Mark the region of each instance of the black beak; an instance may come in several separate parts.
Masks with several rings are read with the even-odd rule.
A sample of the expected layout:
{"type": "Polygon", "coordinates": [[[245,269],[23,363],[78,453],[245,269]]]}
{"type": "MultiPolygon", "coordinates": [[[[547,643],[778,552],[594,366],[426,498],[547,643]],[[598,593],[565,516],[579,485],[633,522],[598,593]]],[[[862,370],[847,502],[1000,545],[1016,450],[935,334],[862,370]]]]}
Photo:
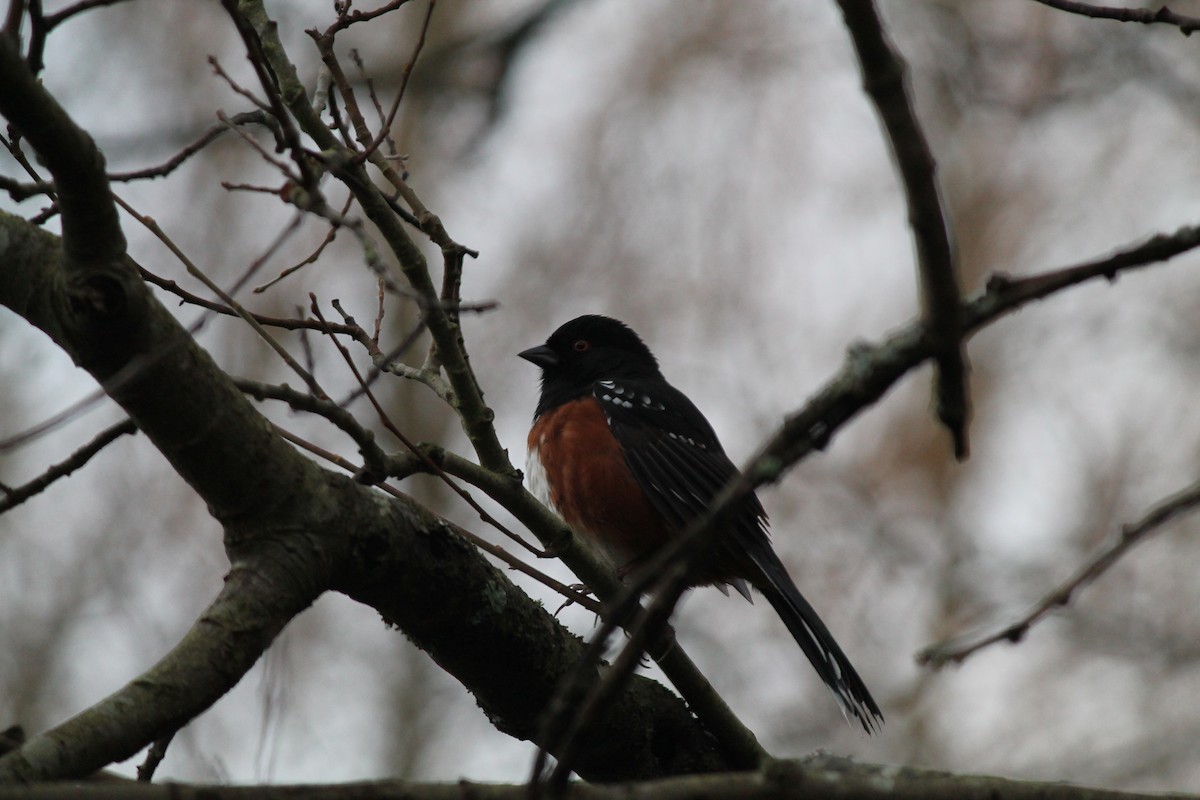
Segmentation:
{"type": "Polygon", "coordinates": [[[549,347],[545,345],[541,345],[519,352],[518,356],[544,369],[555,367],[560,363],[557,354],[549,347]]]}

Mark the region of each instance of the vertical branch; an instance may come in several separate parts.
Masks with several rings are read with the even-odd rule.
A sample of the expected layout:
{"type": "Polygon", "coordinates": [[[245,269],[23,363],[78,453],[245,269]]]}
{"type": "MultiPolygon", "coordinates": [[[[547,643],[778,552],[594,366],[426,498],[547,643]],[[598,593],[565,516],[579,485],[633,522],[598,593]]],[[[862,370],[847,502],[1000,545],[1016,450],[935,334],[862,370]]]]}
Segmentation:
{"type": "Polygon", "coordinates": [[[969,450],[967,430],[970,413],[967,380],[968,365],[962,339],[961,294],[947,225],[936,182],[936,165],[905,87],[906,68],[902,58],[887,38],[873,0],[838,0],[860,63],[865,90],[879,113],[902,179],[915,242],[925,328],[937,365],[935,396],[938,416],[953,438],[956,458],[965,460],[969,450]]]}

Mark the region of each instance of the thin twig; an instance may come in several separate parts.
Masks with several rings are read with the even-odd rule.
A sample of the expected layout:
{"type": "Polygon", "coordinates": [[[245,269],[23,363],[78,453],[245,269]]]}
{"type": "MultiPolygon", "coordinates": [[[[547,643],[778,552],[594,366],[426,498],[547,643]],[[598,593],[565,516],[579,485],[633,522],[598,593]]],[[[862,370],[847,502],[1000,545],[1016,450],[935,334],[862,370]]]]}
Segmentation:
{"type": "Polygon", "coordinates": [[[108,397],[106,389],[102,387],[90,393],[61,411],[21,432],[0,440],[0,453],[20,447],[65,424],[85,412],[90,410],[108,397]]]}
{"type": "MultiPolygon", "coordinates": [[[[365,159],[377,168],[412,211],[406,221],[414,224],[444,251],[448,249],[459,249],[475,258],[476,252],[457,243],[451,238],[438,217],[428,209],[404,179],[378,150],[378,140],[371,133],[359,106],[351,85],[334,52],[334,28],[323,33],[319,34],[314,30],[305,31],[316,43],[324,64],[329,70],[334,84],[337,88],[361,149],[344,163],[329,163],[330,169],[344,175],[348,169],[359,167],[365,159]]],[[[423,34],[413,57],[414,61],[424,38],[423,34]]],[[[432,3],[424,24],[428,25],[432,9],[432,3]]],[[[390,201],[394,209],[399,210],[399,206],[390,201]]],[[[396,100],[397,106],[403,93],[396,100]]]]}
{"type": "MultiPolygon", "coordinates": [[[[153,218],[141,214],[122,199],[114,194],[114,198],[118,204],[159,239],[184,265],[188,273],[202,282],[255,331],[306,384],[315,395],[326,396],[312,374],[302,367],[270,333],[246,309],[195,265],[168,235],[161,228],[153,218]]],[[[247,273],[240,282],[244,282],[251,274],[247,273]]]]}
{"type": "MultiPolygon", "coordinates": [[[[327,248],[336,238],[338,226],[331,224],[324,238],[315,250],[308,256],[296,264],[284,269],[274,278],[256,287],[251,291],[256,294],[262,293],[282,280],[306,266],[316,262],[327,248]]],[[[355,197],[350,193],[338,214],[343,217],[349,212],[355,197]]]]}
{"type": "MultiPolygon", "coordinates": [[[[544,556],[543,552],[526,541],[519,535],[509,529],[497,520],[476,501],[472,495],[454,481],[440,466],[423,454],[420,450],[392,421],[365,382],[362,375],[353,361],[348,350],[334,337],[330,337],[365,394],[383,425],[412,453],[423,459],[433,474],[440,479],[478,514],[480,519],[535,555],[544,556]]],[[[310,293],[311,311],[320,320],[324,320],[315,294],[310,293]]]]}
{"type": "Polygon", "coordinates": [[[356,48],[352,48],[349,54],[351,59],[354,63],[357,70],[367,89],[368,95],[375,110],[379,124],[382,128],[386,121],[386,117],[376,91],[374,81],[368,72],[361,54],[356,48]]]}
{"type": "MultiPolygon", "coordinates": [[[[494,414],[487,404],[464,348],[460,330],[436,304],[438,300],[426,258],[383,195],[362,166],[348,165],[353,158],[353,151],[343,147],[322,119],[313,111],[305,88],[287,54],[276,25],[267,13],[262,0],[221,0],[246,38],[253,38],[256,44],[251,58],[266,57],[288,109],[322,153],[329,153],[327,160],[335,175],[351,189],[363,211],[394,255],[410,286],[428,305],[422,307],[432,339],[438,348],[445,375],[454,390],[455,410],[460,416],[463,429],[482,464],[491,469],[515,477],[516,471],[498,437],[493,424],[494,414]]],[[[422,231],[441,246],[440,238],[452,243],[436,218],[423,219],[422,231]]],[[[391,169],[381,154],[376,154],[384,169],[391,169]]]]}
{"type": "Polygon", "coordinates": [[[47,29],[51,30],[71,18],[87,11],[100,7],[115,5],[125,0],[81,0],[76,3],[53,14],[46,15],[44,19],[47,29]]]}
{"type": "Polygon", "coordinates": [[[191,143],[184,147],[168,160],[159,165],[136,170],[109,174],[109,180],[113,182],[129,182],[167,176],[193,156],[228,132],[233,127],[240,128],[247,125],[255,124],[274,129],[274,120],[262,111],[240,112],[211,127],[191,143]]]}
{"type": "Polygon", "coordinates": [[[383,320],[385,315],[385,300],[386,296],[385,287],[381,280],[377,280],[377,311],[374,322],[372,336],[372,340],[377,343],[380,339],[383,320]]]}
{"type": "Polygon", "coordinates": [[[365,346],[372,359],[372,367],[365,377],[364,381],[357,386],[341,401],[341,405],[347,406],[359,397],[385,372],[421,382],[432,390],[448,405],[452,405],[452,394],[440,376],[419,371],[398,362],[399,358],[413,346],[426,329],[424,317],[420,318],[405,337],[390,351],[386,353],[379,349],[375,337],[369,337],[352,316],[345,311],[339,300],[335,298],[330,303],[343,318],[345,325],[357,328],[361,335],[360,342],[366,339],[365,346]]]}
{"type": "Polygon", "coordinates": [[[1172,11],[1164,4],[1157,9],[1098,6],[1072,0],[1034,0],[1037,2],[1054,9],[1087,17],[1145,24],[1165,24],[1175,26],[1186,36],[1200,30],[1200,18],[1183,15],[1172,11]]]}
{"type": "MultiPolygon", "coordinates": [[[[506,564],[511,568],[541,583],[562,596],[570,603],[574,603],[598,615],[604,611],[598,602],[522,561],[501,548],[452,523],[445,522],[455,533],[506,564]]],[[[323,448],[273,423],[272,428],[283,438],[301,448],[341,468],[352,475],[363,474],[365,467],[356,465],[339,455],[323,448]]],[[[406,500],[411,499],[398,489],[385,482],[379,482],[374,486],[394,497],[406,500]]],[[[412,472],[416,472],[425,465],[414,455],[412,472]]],[[[417,448],[423,452],[424,448],[417,448]]]]}
{"type": "Polygon", "coordinates": [[[167,750],[177,731],[173,732],[155,741],[148,749],[145,760],[137,769],[137,781],[147,783],[151,782],[158,767],[166,756],[167,750]]]}
{"type": "Polygon", "coordinates": [[[366,11],[350,10],[350,3],[345,3],[343,8],[330,30],[335,31],[345,30],[355,24],[369,21],[389,13],[406,4],[410,0],[392,0],[384,5],[372,10],[366,11]]]}
{"type": "Polygon", "coordinates": [[[261,100],[248,89],[242,86],[231,77],[224,69],[216,57],[209,55],[208,62],[216,75],[225,81],[232,91],[246,99],[261,111],[268,114],[272,112],[269,104],[261,100]]]}
{"type": "MultiPolygon", "coordinates": [[[[366,159],[388,138],[407,88],[412,71],[425,45],[428,32],[436,5],[436,0],[430,0],[417,42],[412,53],[401,74],[401,83],[388,113],[382,124],[379,132],[374,140],[364,148],[361,158],[366,159]]],[[[396,151],[393,145],[392,152],[396,151]]]]}
{"type": "Polygon", "coordinates": [[[277,79],[270,67],[268,58],[263,49],[263,45],[256,30],[238,10],[236,0],[222,0],[222,4],[233,21],[246,47],[248,57],[269,100],[271,114],[280,124],[282,137],[288,151],[299,172],[299,183],[312,198],[319,197],[318,177],[305,154],[300,133],[281,95],[277,79]]]}
{"type": "Polygon", "coordinates": [[[276,385],[243,378],[234,378],[234,384],[243,392],[259,400],[270,399],[286,402],[293,409],[318,415],[332,423],[350,437],[358,447],[368,473],[379,475],[385,472],[388,458],[375,440],[374,434],[362,426],[355,417],[342,406],[330,400],[313,396],[284,385],[276,385]]]}
{"type": "MultiPolygon", "coordinates": [[[[127,419],[104,430],[62,462],[53,465],[36,478],[19,487],[1,490],[3,495],[0,499],[0,513],[4,513],[43,491],[56,481],[69,475],[83,466],[95,455],[121,436],[136,433],[137,427],[132,420],[127,419]]],[[[0,450],[6,449],[0,442],[0,450]]]]}
{"type": "MultiPolygon", "coordinates": [[[[165,279],[139,266],[139,272],[144,280],[180,298],[181,303],[191,304],[226,316],[239,317],[238,312],[226,305],[191,293],[183,289],[173,280],[165,279]]],[[[276,317],[250,312],[254,319],[264,326],[275,327],[288,330],[310,330],[325,331],[321,323],[313,319],[276,317]]],[[[330,323],[333,332],[342,335],[346,335],[356,338],[360,336],[368,342],[370,338],[360,327],[330,323]]]]}
{"type": "Polygon", "coordinates": [[[52,199],[57,200],[56,190],[52,181],[44,180],[20,147],[19,134],[10,139],[0,135],[0,142],[11,156],[34,181],[34,186],[38,187],[38,194],[44,193],[52,199]]]}
{"type": "Polygon", "coordinates": [[[277,169],[290,181],[298,184],[302,182],[301,176],[291,170],[290,165],[282,160],[275,157],[223,112],[219,110],[217,114],[218,120],[242,139],[266,161],[277,169]]]}
{"type": "Polygon", "coordinates": [[[976,634],[950,641],[934,644],[922,649],[916,656],[917,663],[939,669],[949,663],[959,664],[978,651],[998,642],[1019,643],[1034,624],[1048,616],[1054,610],[1068,605],[1079,591],[1097,579],[1131,549],[1180,515],[1193,511],[1200,505],[1200,481],[1163,500],[1136,522],[1122,526],[1112,543],[1098,551],[1061,584],[1042,597],[1026,614],[992,633],[976,634]]]}

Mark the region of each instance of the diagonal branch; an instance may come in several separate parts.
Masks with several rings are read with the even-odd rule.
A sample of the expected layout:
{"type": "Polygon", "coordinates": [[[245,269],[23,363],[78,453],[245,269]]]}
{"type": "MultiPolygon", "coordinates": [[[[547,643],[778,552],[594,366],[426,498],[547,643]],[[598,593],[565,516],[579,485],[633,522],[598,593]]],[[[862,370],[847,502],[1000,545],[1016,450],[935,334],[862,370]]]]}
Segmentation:
{"type": "Polygon", "coordinates": [[[1093,18],[1145,24],[1164,24],[1176,26],[1186,37],[1200,30],[1200,18],[1176,13],[1163,4],[1158,9],[1099,6],[1074,0],[1035,0],[1043,5],[1065,12],[1093,18]]]}
{"type": "MultiPolygon", "coordinates": [[[[904,374],[937,355],[921,322],[913,322],[878,345],[859,345],[851,348],[845,366],[800,410],[788,416],[773,436],[759,448],[739,476],[717,494],[705,514],[693,520],[683,534],[669,542],[643,570],[656,579],[649,593],[673,605],[686,583],[688,561],[720,527],[736,503],[759,486],[777,481],[795,464],[815,450],[824,448],[836,431],[883,396],[904,374]]],[[[968,335],[1026,304],[1100,276],[1112,281],[1120,272],[1157,263],[1200,247],[1200,226],[1183,228],[1171,235],[1158,235],[1143,243],[1101,259],[1023,279],[993,278],[983,293],[959,309],[968,335]]],[[[646,585],[635,583],[625,589],[626,597],[613,600],[614,604],[628,602],[629,596],[648,590],[646,585]]],[[[643,624],[658,625],[661,617],[643,613],[643,624]]],[[[641,646],[635,636],[630,646],[641,646]]]]}
{"type": "Polygon", "coordinates": [[[219,595],[176,646],[152,668],[107,699],[46,733],[33,738],[23,748],[0,759],[0,783],[43,780],[49,777],[82,776],[108,764],[129,759],[146,745],[174,732],[229,691],[253,665],[290,619],[310,604],[316,597],[311,588],[294,580],[295,556],[281,550],[272,566],[266,559],[261,565],[272,571],[244,567],[231,570],[219,595]]]}
{"type": "MultiPolygon", "coordinates": [[[[604,624],[592,636],[588,649],[572,667],[568,680],[589,685],[594,666],[603,653],[603,643],[618,626],[644,613],[635,600],[640,593],[638,585],[624,585],[617,579],[610,566],[600,561],[591,549],[574,536],[559,517],[548,510],[518,482],[514,482],[439,448],[425,453],[449,474],[459,477],[484,491],[531,531],[547,549],[566,564],[605,604],[604,624]]],[[[646,644],[651,656],[694,713],[711,733],[733,768],[749,768],[762,762],[766,755],[753,733],[741,721],[676,640],[673,628],[665,620],[646,644]]],[[[619,688],[625,677],[618,672],[610,677],[611,670],[606,673],[601,690],[606,698],[619,688]]],[[[539,743],[548,750],[557,732],[548,729],[539,743]]],[[[556,694],[556,703],[565,689],[560,688],[556,694]]]]}
{"type": "Polygon", "coordinates": [[[21,486],[11,489],[0,487],[0,514],[5,512],[43,491],[56,481],[71,474],[85,465],[98,453],[114,441],[124,435],[136,433],[137,427],[131,420],[127,419],[106,429],[98,434],[89,442],[63,461],[52,466],[36,478],[21,486]]]}
{"type": "MultiPolygon", "coordinates": [[[[96,232],[108,249],[75,248],[90,259],[64,257],[62,240],[14,216],[0,212],[0,230],[5,242],[5,268],[0,271],[0,302],[42,329],[98,379],[224,525],[226,547],[243,593],[221,598],[172,654],[153,673],[154,687],[141,678],[80,715],[0,759],[0,780],[78,777],[149,744],[201,712],[256,659],[287,620],[330,587],[377,609],[468,688],[498,728],[513,736],[537,740],[540,716],[556,684],[581,655],[581,643],[443,522],[406,497],[383,501],[377,492],[319,468],[285,442],[163,306],[156,302],[132,263],[122,256],[120,230],[96,232]],[[193,692],[171,681],[190,653],[220,673],[193,692]],[[247,605],[231,620],[217,615],[222,598],[247,605]]],[[[728,768],[730,763],[680,700],[655,682],[642,678],[630,684],[585,734],[587,752],[576,767],[587,779],[616,780],[728,768]]],[[[22,106],[12,114],[23,121],[48,119],[66,130],[40,129],[37,147],[86,147],[85,155],[42,154],[64,196],[102,187],[95,203],[113,212],[100,158],[89,140],[29,75],[19,60],[0,82],[0,110],[11,111],[14,97],[53,104],[54,114],[22,106]],[[90,163],[91,176],[54,174],[60,166],[85,168],[90,163]]],[[[77,237],[89,227],[66,218],[80,211],[100,225],[118,221],[74,200],[64,205],[64,228],[77,237]]],[[[359,190],[386,210],[363,172],[359,190]]],[[[0,64],[9,64],[12,44],[1,39],[0,64]]],[[[488,415],[475,418],[494,436],[488,415]]],[[[400,225],[388,209],[383,225],[400,225]]]]}
{"type": "Polygon", "coordinates": [[[1076,593],[1098,578],[1131,549],[1180,515],[1194,511],[1200,504],[1200,481],[1162,501],[1135,523],[1124,525],[1113,542],[1096,553],[1071,576],[1060,585],[1046,594],[1023,616],[992,633],[972,635],[955,640],[934,644],[922,649],[916,656],[917,663],[938,669],[951,662],[958,664],[985,647],[1003,641],[1014,643],[1021,641],[1032,626],[1058,608],[1068,605],[1076,593]]]}
{"type": "Polygon", "coordinates": [[[907,66],[887,37],[873,0],[838,0],[862,69],[864,87],[879,114],[901,176],[914,237],[926,335],[935,352],[937,371],[935,394],[937,414],[952,436],[956,458],[963,461],[969,453],[968,434],[970,407],[967,386],[968,363],[962,339],[964,334],[960,291],[951,241],[936,181],[936,165],[905,86],[907,66]]]}

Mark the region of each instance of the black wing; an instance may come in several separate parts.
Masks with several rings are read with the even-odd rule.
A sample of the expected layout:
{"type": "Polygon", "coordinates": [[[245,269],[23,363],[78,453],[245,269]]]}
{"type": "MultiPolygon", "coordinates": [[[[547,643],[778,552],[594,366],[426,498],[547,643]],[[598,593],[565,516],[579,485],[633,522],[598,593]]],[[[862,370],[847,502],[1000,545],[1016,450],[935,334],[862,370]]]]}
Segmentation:
{"type": "MultiPolygon", "coordinates": [[[[685,395],[662,381],[601,381],[593,386],[593,390],[637,480],[658,512],[676,526],[682,527],[707,509],[716,493],[738,474],[737,468],[725,453],[708,421],[685,395]]],[[[756,497],[749,496],[738,510],[736,527],[765,538],[765,512],[756,497]]]]}
{"type": "MultiPolygon", "coordinates": [[[[738,474],[738,469],[726,455],[708,421],[685,395],[663,381],[621,380],[597,382],[592,389],[637,481],[659,514],[681,529],[707,509],[717,493],[738,474]]],[[[712,556],[715,579],[730,581],[734,576],[747,579],[766,596],[835,698],[846,717],[853,715],[870,734],[883,715],[853,666],[810,604],[804,599],[771,547],[766,529],[766,512],[752,493],[736,509],[732,527],[725,535],[718,534],[712,556]]]]}

